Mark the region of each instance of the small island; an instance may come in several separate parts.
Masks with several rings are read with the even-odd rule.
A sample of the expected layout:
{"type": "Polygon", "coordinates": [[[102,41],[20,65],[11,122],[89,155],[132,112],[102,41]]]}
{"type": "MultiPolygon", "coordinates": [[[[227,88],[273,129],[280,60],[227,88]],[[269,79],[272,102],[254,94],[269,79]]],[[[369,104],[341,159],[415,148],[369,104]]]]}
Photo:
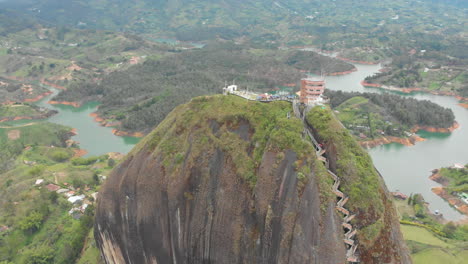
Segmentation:
{"type": "Polygon", "coordinates": [[[394,142],[409,146],[414,144],[419,141],[425,141],[420,137],[415,133],[420,130],[425,130],[430,132],[449,133],[458,127],[453,113],[450,109],[444,108],[434,103],[427,101],[422,101],[391,94],[382,94],[334,91],[328,90],[324,94],[330,98],[330,104],[333,109],[335,114],[345,127],[349,129],[363,147],[370,148],[377,146],[394,142]]]}

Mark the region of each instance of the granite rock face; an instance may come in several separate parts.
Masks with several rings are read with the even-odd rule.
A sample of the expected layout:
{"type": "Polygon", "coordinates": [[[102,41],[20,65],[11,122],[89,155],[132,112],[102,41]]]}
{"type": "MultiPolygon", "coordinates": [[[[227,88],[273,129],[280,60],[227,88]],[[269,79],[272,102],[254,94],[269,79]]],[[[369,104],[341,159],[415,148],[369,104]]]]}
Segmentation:
{"type": "MultiPolygon", "coordinates": [[[[336,198],[331,191],[331,182],[322,163],[316,159],[312,146],[302,139],[302,124],[298,118],[287,119],[286,114],[291,108],[287,103],[264,104],[244,101],[230,96],[215,96],[206,98],[198,98],[187,104],[177,108],[115,168],[99,193],[95,224],[95,236],[103,257],[107,263],[306,263],[346,263],[346,251],[343,239],[342,217],[335,209],[336,198]]],[[[388,239],[404,245],[398,228],[394,234],[390,231],[388,239]]]]}

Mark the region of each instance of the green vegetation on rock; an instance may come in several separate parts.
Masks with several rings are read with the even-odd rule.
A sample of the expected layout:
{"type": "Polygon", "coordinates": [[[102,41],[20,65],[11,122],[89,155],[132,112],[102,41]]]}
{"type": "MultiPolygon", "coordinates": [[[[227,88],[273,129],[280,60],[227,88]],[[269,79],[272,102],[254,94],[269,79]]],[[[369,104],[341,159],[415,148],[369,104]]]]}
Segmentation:
{"type": "MultiPolygon", "coordinates": [[[[302,166],[310,166],[316,162],[309,142],[302,139],[301,135],[303,128],[301,121],[296,118],[287,119],[287,113],[292,111],[291,104],[284,102],[263,103],[250,101],[234,96],[220,96],[200,97],[193,98],[190,103],[179,106],[152,132],[131,152],[133,153],[145,146],[150,146],[153,150],[163,154],[164,158],[163,164],[169,169],[176,170],[185,154],[190,149],[190,156],[195,156],[209,146],[218,148],[229,154],[236,165],[238,172],[249,184],[253,188],[256,184],[256,176],[258,165],[261,161],[265,152],[270,151],[280,153],[286,150],[292,150],[298,155],[298,159],[303,161],[296,169],[300,171],[302,166]],[[251,156],[246,150],[251,149],[251,156]],[[198,138],[192,141],[191,138],[198,138]]],[[[309,177],[310,169],[302,172],[302,175],[297,177],[309,177]]],[[[300,180],[307,181],[303,178],[300,180]]]]}
{"type": "Polygon", "coordinates": [[[372,241],[377,238],[383,228],[383,224],[376,224],[383,219],[383,214],[385,210],[383,203],[380,197],[381,180],[379,175],[373,165],[370,157],[358,144],[353,137],[334,117],[330,109],[318,106],[313,108],[307,115],[307,122],[313,127],[317,134],[319,142],[322,142],[330,155],[336,156],[336,168],[331,168],[336,170],[336,174],[341,178],[341,190],[349,196],[349,201],[348,203],[350,210],[357,213],[359,218],[359,214],[367,214],[371,212],[375,215],[376,221],[372,223],[368,223],[366,219],[363,219],[360,227],[364,227],[362,223],[366,223],[366,236],[358,234],[360,241],[372,241]]]}

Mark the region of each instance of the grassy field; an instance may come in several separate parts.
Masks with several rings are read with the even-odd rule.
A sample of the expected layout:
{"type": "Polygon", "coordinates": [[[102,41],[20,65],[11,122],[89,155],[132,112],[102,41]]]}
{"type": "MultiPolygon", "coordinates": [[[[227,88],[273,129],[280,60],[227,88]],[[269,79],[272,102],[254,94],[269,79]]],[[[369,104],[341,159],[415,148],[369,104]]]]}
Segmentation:
{"type": "Polygon", "coordinates": [[[9,138],[24,145],[33,145],[35,144],[60,146],[61,144],[60,140],[72,129],[60,125],[47,122],[41,122],[39,123],[31,123],[31,125],[25,125],[21,127],[5,128],[0,128],[0,143],[4,143],[8,141],[9,138]],[[13,139],[12,136],[15,136],[16,139],[13,139]]]}
{"type": "Polygon", "coordinates": [[[4,106],[0,106],[0,119],[4,117],[9,117],[26,116],[30,116],[40,114],[37,110],[32,107],[28,105],[6,105],[4,106]]]}
{"type": "Polygon", "coordinates": [[[442,263],[451,264],[460,264],[467,263],[468,255],[468,242],[453,241],[448,239],[442,239],[425,229],[417,226],[401,225],[401,229],[404,237],[412,252],[413,264],[438,264],[442,263]]]}
{"type": "Polygon", "coordinates": [[[448,243],[437,237],[426,229],[420,227],[405,225],[401,225],[401,229],[403,233],[405,240],[413,241],[425,244],[431,246],[439,247],[444,248],[451,248],[455,246],[453,245],[448,243]]]}
{"type": "Polygon", "coordinates": [[[399,199],[395,199],[394,202],[394,204],[401,219],[404,215],[410,217],[414,217],[415,215],[415,211],[413,207],[409,205],[408,205],[407,201],[404,201],[399,199]]]}
{"type": "Polygon", "coordinates": [[[431,248],[433,249],[427,249],[412,255],[413,261],[414,264],[438,264],[442,263],[459,264],[463,264],[467,263],[468,257],[468,251],[456,252],[444,251],[446,250],[431,248]]]}

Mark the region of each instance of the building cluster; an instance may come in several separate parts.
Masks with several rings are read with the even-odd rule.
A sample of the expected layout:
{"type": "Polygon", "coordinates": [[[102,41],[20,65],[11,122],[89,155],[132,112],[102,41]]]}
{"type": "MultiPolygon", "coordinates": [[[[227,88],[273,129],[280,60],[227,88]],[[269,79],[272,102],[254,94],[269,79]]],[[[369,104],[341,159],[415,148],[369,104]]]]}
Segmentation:
{"type": "Polygon", "coordinates": [[[223,94],[225,95],[232,94],[237,95],[246,99],[267,102],[271,101],[284,100],[291,101],[296,100],[299,96],[299,102],[304,104],[309,105],[324,103],[327,101],[323,94],[325,90],[325,81],[324,77],[309,77],[301,79],[300,91],[295,94],[290,91],[281,90],[280,88],[276,88],[276,90],[272,92],[264,93],[256,93],[251,91],[245,90],[240,90],[238,86],[234,84],[230,85],[226,84],[223,88],[223,94]]]}
{"type": "MultiPolygon", "coordinates": [[[[78,195],[77,192],[80,188],[76,189],[67,183],[63,183],[68,188],[62,188],[61,186],[51,183],[45,185],[44,179],[37,179],[33,185],[40,187],[44,185],[44,188],[51,192],[56,192],[56,193],[64,196],[67,200],[67,201],[71,203],[72,207],[69,211],[69,213],[73,218],[78,219],[84,214],[86,209],[93,202],[84,194],[78,195]]],[[[97,192],[91,194],[91,196],[95,202],[97,196],[97,192]]],[[[89,191],[91,188],[85,188],[85,191],[89,191]]]]}

